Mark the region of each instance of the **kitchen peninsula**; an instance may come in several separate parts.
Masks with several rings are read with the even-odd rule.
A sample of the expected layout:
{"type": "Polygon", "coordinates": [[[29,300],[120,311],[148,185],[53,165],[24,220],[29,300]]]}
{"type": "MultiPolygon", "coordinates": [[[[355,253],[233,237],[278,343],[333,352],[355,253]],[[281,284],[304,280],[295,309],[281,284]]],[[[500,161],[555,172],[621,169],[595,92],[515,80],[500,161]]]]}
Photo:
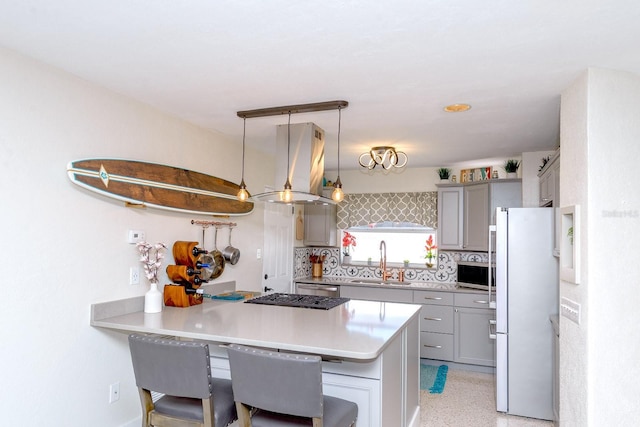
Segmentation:
{"type": "Polygon", "coordinates": [[[317,354],[323,356],[323,389],[326,394],[354,401],[360,406],[357,425],[382,427],[391,425],[413,427],[419,426],[419,305],[353,300],[329,310],[324,310],[207,300],[201,305],[185,308],[165,307],[161,313],[147,314],[143,313],[143,297],[92,305],[91,326],[127,333],[134,332],[172,336],[210,342],[213,376],[229,378],[229,370],[225,349],[217,344],[233,343],[296,352],[317,354]]]}

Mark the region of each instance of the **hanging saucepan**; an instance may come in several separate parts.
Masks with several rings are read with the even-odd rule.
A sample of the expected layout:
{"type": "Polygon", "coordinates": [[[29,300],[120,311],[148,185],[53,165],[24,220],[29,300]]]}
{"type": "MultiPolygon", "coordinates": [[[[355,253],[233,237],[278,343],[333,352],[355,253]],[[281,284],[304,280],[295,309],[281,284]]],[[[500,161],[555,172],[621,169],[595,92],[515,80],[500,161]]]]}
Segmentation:
{"type": "Polygon", "coordinates": [[[228,246],[222,251],[226,261],[229,261],[233,266],[238,262],[240,255],[240,250],[236,248],[231,245],[231,234],[233,227],[229,227],[229,233],[228,246]]]}
{"type": "Polygon", "coordinates": [[[215,227],[214,240],[214,250],[209,253],[213,258],[213,262],[211,263],[212,269],[213,267],[212,273],[210,278],[214,279],[220,276],[224,270],[225,263],[225,259],[223,255],[217,248],[217,237],[218,227],[215,227]]]}

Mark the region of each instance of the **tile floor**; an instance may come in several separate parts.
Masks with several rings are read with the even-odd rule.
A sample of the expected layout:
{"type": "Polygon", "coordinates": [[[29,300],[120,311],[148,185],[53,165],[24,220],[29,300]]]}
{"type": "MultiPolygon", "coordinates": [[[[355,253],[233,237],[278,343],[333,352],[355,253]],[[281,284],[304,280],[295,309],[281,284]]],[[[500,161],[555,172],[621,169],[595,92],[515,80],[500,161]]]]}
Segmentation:
{"type": "Polygon", "coordinates": [[[490,374],[466,371],[449,368],[445,388],[442,394],[431,394],[427,391],[421,391],[420,401],[421,411],[421,427],[540,427],[553,427],[553,422],[507,415],[496,412],[495,408],[494,383],[494,376],[490,374]]]}

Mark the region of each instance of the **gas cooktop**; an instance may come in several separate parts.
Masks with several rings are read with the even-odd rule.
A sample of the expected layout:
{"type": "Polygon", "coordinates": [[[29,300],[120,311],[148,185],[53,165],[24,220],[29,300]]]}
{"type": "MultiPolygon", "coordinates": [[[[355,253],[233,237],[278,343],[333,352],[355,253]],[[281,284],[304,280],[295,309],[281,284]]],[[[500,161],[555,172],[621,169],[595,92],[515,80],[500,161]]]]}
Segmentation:
{"type": "Polygon", "coordinates": [[[344,303],[350,300],[349,298],[323,296],[279,293],[274,293],[250,299],[245,301],[245,303],[249,303],[280,306],[295,307],[319,309],[328,310],[344,303]]]}

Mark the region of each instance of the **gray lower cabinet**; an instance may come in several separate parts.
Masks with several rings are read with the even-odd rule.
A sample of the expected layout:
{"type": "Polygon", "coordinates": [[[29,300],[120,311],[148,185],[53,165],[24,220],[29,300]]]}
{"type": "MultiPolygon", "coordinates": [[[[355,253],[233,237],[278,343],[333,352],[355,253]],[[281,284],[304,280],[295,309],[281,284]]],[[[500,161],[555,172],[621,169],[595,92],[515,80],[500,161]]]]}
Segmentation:
{"type": "Polygon", "coordinates": [[[362,286],[352,286],[341,284],[340,287],[340,296],[348,298],[372,301],[376,301],[410,303],[412,302],[412,291],[395,288],[370,287],[362,286]]]}
{"type": "Polygon", "coordinates": [[[453,294],[449,292],[425,291],[413,291],[413,302],[417,304],[422,304],[420,315],[420,357],[448,361],[452,361],[454,353],[454,328],[453,305],[453,294]]]}
{"type": "Polygon", "coordinates": [[[489,320],[495,319],[495,310],[489,309],[484,293],[464,293],[454,292],[358,286],[342,285],[340,287],[340,297],[373,301],[411,303],[423,305],[420,312],[420,357],[424,358],[468,364],[488,366],[495,366],[495,342],[489,338],[489,320]]]}
{"type": "Polygon", "coordinates": [[[495,310],[487,308],[488,304],[484,295],[480,294],[473,294],[455,293],[454,298],[454,361],[460,363],[489,366],[495,367],[495,340],[489,339],[490,329],[490,321],[495,319],[495,310]]]}

